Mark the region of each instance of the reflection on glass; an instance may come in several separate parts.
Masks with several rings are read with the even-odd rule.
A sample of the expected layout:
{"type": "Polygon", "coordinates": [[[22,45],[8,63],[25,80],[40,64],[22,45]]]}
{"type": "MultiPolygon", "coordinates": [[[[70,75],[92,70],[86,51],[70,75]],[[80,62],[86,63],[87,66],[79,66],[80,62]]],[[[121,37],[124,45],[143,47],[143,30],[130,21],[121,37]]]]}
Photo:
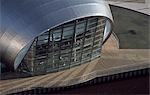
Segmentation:
{"type": "Polygon", "coordinates": [[[21,64],[20,69],[32,74],[41,74],[49,72],[59,71],[60,70],[65,69],[81,64],[86,63],[100,56],[102,43],[103,39],[103,32],[105,25],[105,19],[107,18],[101,17],[88,17],[90,18],[86,18],[73,21],[62,25],[44,33],[36,38],[27,54],[21,64]]]}

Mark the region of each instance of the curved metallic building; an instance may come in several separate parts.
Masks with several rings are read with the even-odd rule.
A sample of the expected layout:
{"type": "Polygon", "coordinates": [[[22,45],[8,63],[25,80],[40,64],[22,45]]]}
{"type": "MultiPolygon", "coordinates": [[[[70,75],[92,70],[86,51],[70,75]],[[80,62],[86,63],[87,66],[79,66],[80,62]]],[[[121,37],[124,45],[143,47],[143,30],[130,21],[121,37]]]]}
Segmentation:
{"type": "MultiPolygon", "coordinates": [[[[101,43],[105,42],[109,36],[112,30],[112,23],[113,21],[110,9],[107,3],[103,0],[1,0],[0,34],[0,63],[7,65],[10,69],[16,70],[22,66],[22,65],[26,65],[30,67],[34,66],[31,71],[39,65],[44,64],[45,61],[47,65],[51,57],[52,59],[51,63],[58,63],[53,61],[57,59],[59,64],[61,64],[66,67],[66,61],[70,59],[69,64],[73,63],[71,62],[72,58],[68,59],[62,59],[61,52],[65,52],[60,48],[66,43],[70,44],[69,46],[70,51],[65,47],[65,51],[71,52],[69,56],[73,56],[79,57],[75,54],[80,54],[76,51],[77,45],[83,44],[78,48],[81,49],[80,65],[82,62],[82,57],[84,58],[83,54],[84,48],[86,42],[86,33],[89,32],[94,33],[90,35],[92,36],[91,47],[92,48],[94,47],[96,35],[102,36],[101,37],[98,43],[100,51],[101,47],[101,43]],[[37,54],[43,46],[46,49],[45,54],[47,54],[45,60],[38,63],[36,59],[38,55],[42,56],[42,53],[37,54]],[[84,40],[81,42],[77,42],[78,36],[82,36],[80,40],[84,40]],[[59,52],[59,56],[55,58],[54,56],[56,52],[59,52]],[[63,36],[68,36],[72,38],[63,38],[63,36]],[[67,43],[67,39],[71,39],[71,41],[67,43]],[[43,42],[38,39],[44,39],[43,42]],[[36,47],[34,51],[32,47],[36,47]],[[45,34],[47,36],[41,36],[45,34]],[[31,62],[28,60],[34,60],[31,62]],[[63,63],[59,61],[63,60],[63,63]],[[41,42],[46,44],[41,44],[41,42]],[[52,54],[49,52],[52,51],[52,54]],[[95,31],[99,31],[98,33],[95,31]],[[58,47],[54,46],[58,45],[58,47]]],[[[94,51],[90,48],[91,53],[94,51]]],[[[93,59],[95,58],[97,57],[93,57],[93,59]]],[[[76,60],[76,58],[72,60],[76,60]]],[[[92,57],[89,58],[92,59],[92,57]]],[[[50,72],[51,71],[45,71],[50,72]]],[[[83,62],[84,63],[87,61],[83,62]]],[[[58,67],[60,66],[55,66],[58,67]]],[[[51,70],[54,71],[56,70],[51,70]]]]}

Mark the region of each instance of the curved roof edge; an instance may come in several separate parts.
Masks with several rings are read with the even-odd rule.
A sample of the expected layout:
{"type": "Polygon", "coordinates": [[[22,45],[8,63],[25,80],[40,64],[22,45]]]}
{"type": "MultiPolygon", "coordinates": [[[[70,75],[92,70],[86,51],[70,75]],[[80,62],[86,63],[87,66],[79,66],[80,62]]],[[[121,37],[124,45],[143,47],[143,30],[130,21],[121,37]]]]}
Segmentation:
{"type": "MultiPolygon", "coordinates": [[[[0,33],[4,33],[0,39],[0,49],[1,47],[0,54],[2,59],[1,62],[7,64],[15,69],[18,67],[23,58],[27,52],[31,44],[33,39],[42,33],[46,31],[49,29],[53,28],[67,22],[77,19],[92,16],[103,16],[108,18],[111,24],[113,20],[110,9],[107,3],[102,0],[92,0],[94,1],[88,0],[26,0],[22,2],[23,1],[17,0],[2,0],[2,28],[0,28],[0,33]],[[50,5],[53,3],[58,6],[56,7],[55,8],[50,5]],[[62,7],[60,8],[62,9],[58,8],[56,8],[58,7],[62,7]]],[[[107,33],[108,34],[110,34],[112,28],[111,27],[107,33]]],[[[104,36],[104,41],[108,38],[107,34],[105,38],[104,36]]]]}

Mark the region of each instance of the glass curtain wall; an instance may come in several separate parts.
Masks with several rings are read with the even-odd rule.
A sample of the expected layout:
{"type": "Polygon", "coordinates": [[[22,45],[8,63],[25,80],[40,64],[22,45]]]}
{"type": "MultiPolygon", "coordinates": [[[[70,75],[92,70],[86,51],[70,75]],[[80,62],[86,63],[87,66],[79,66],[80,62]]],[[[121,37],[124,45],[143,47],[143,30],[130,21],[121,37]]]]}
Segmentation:
{"type": "Polygon", "coordinates": [[[103,34],[105,26],[105,23],[107,19],[103,17],[90,17],[88,18],[84,18],[73,21],[59,26],[44,33],[36,38],[35,39],[30,49],[23,60],[18,69],[20,71],[32,74],[42,74],[50,72],[53,72],[73,67],[73,66],[83,64],[89,62],[94,59],[100,56],[103,38],[103,34]]]}

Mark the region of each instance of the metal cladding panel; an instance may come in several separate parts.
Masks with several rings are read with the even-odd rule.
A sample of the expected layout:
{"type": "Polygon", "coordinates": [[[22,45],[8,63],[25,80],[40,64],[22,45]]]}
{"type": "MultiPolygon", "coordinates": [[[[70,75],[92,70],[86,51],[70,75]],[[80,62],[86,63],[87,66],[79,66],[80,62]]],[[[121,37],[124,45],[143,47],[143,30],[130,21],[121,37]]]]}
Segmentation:
{"type": "MultiPolygon", "coordinates": [[[[102,16],[106,17],[112,21],[112,17],[111,12],[107,3],[103,0],[1,0],[1,13],[0,26],[1,24],[0,31],[0,52],[1,62],[7,65],[16,69],[25,55],[29,48],[34,38],[41,34],[49,29],[53,28],[64,23],[80,18],[92,16],[102,16]]],[[[106,38],[108,37],[103,37],[106,38]]]]}

